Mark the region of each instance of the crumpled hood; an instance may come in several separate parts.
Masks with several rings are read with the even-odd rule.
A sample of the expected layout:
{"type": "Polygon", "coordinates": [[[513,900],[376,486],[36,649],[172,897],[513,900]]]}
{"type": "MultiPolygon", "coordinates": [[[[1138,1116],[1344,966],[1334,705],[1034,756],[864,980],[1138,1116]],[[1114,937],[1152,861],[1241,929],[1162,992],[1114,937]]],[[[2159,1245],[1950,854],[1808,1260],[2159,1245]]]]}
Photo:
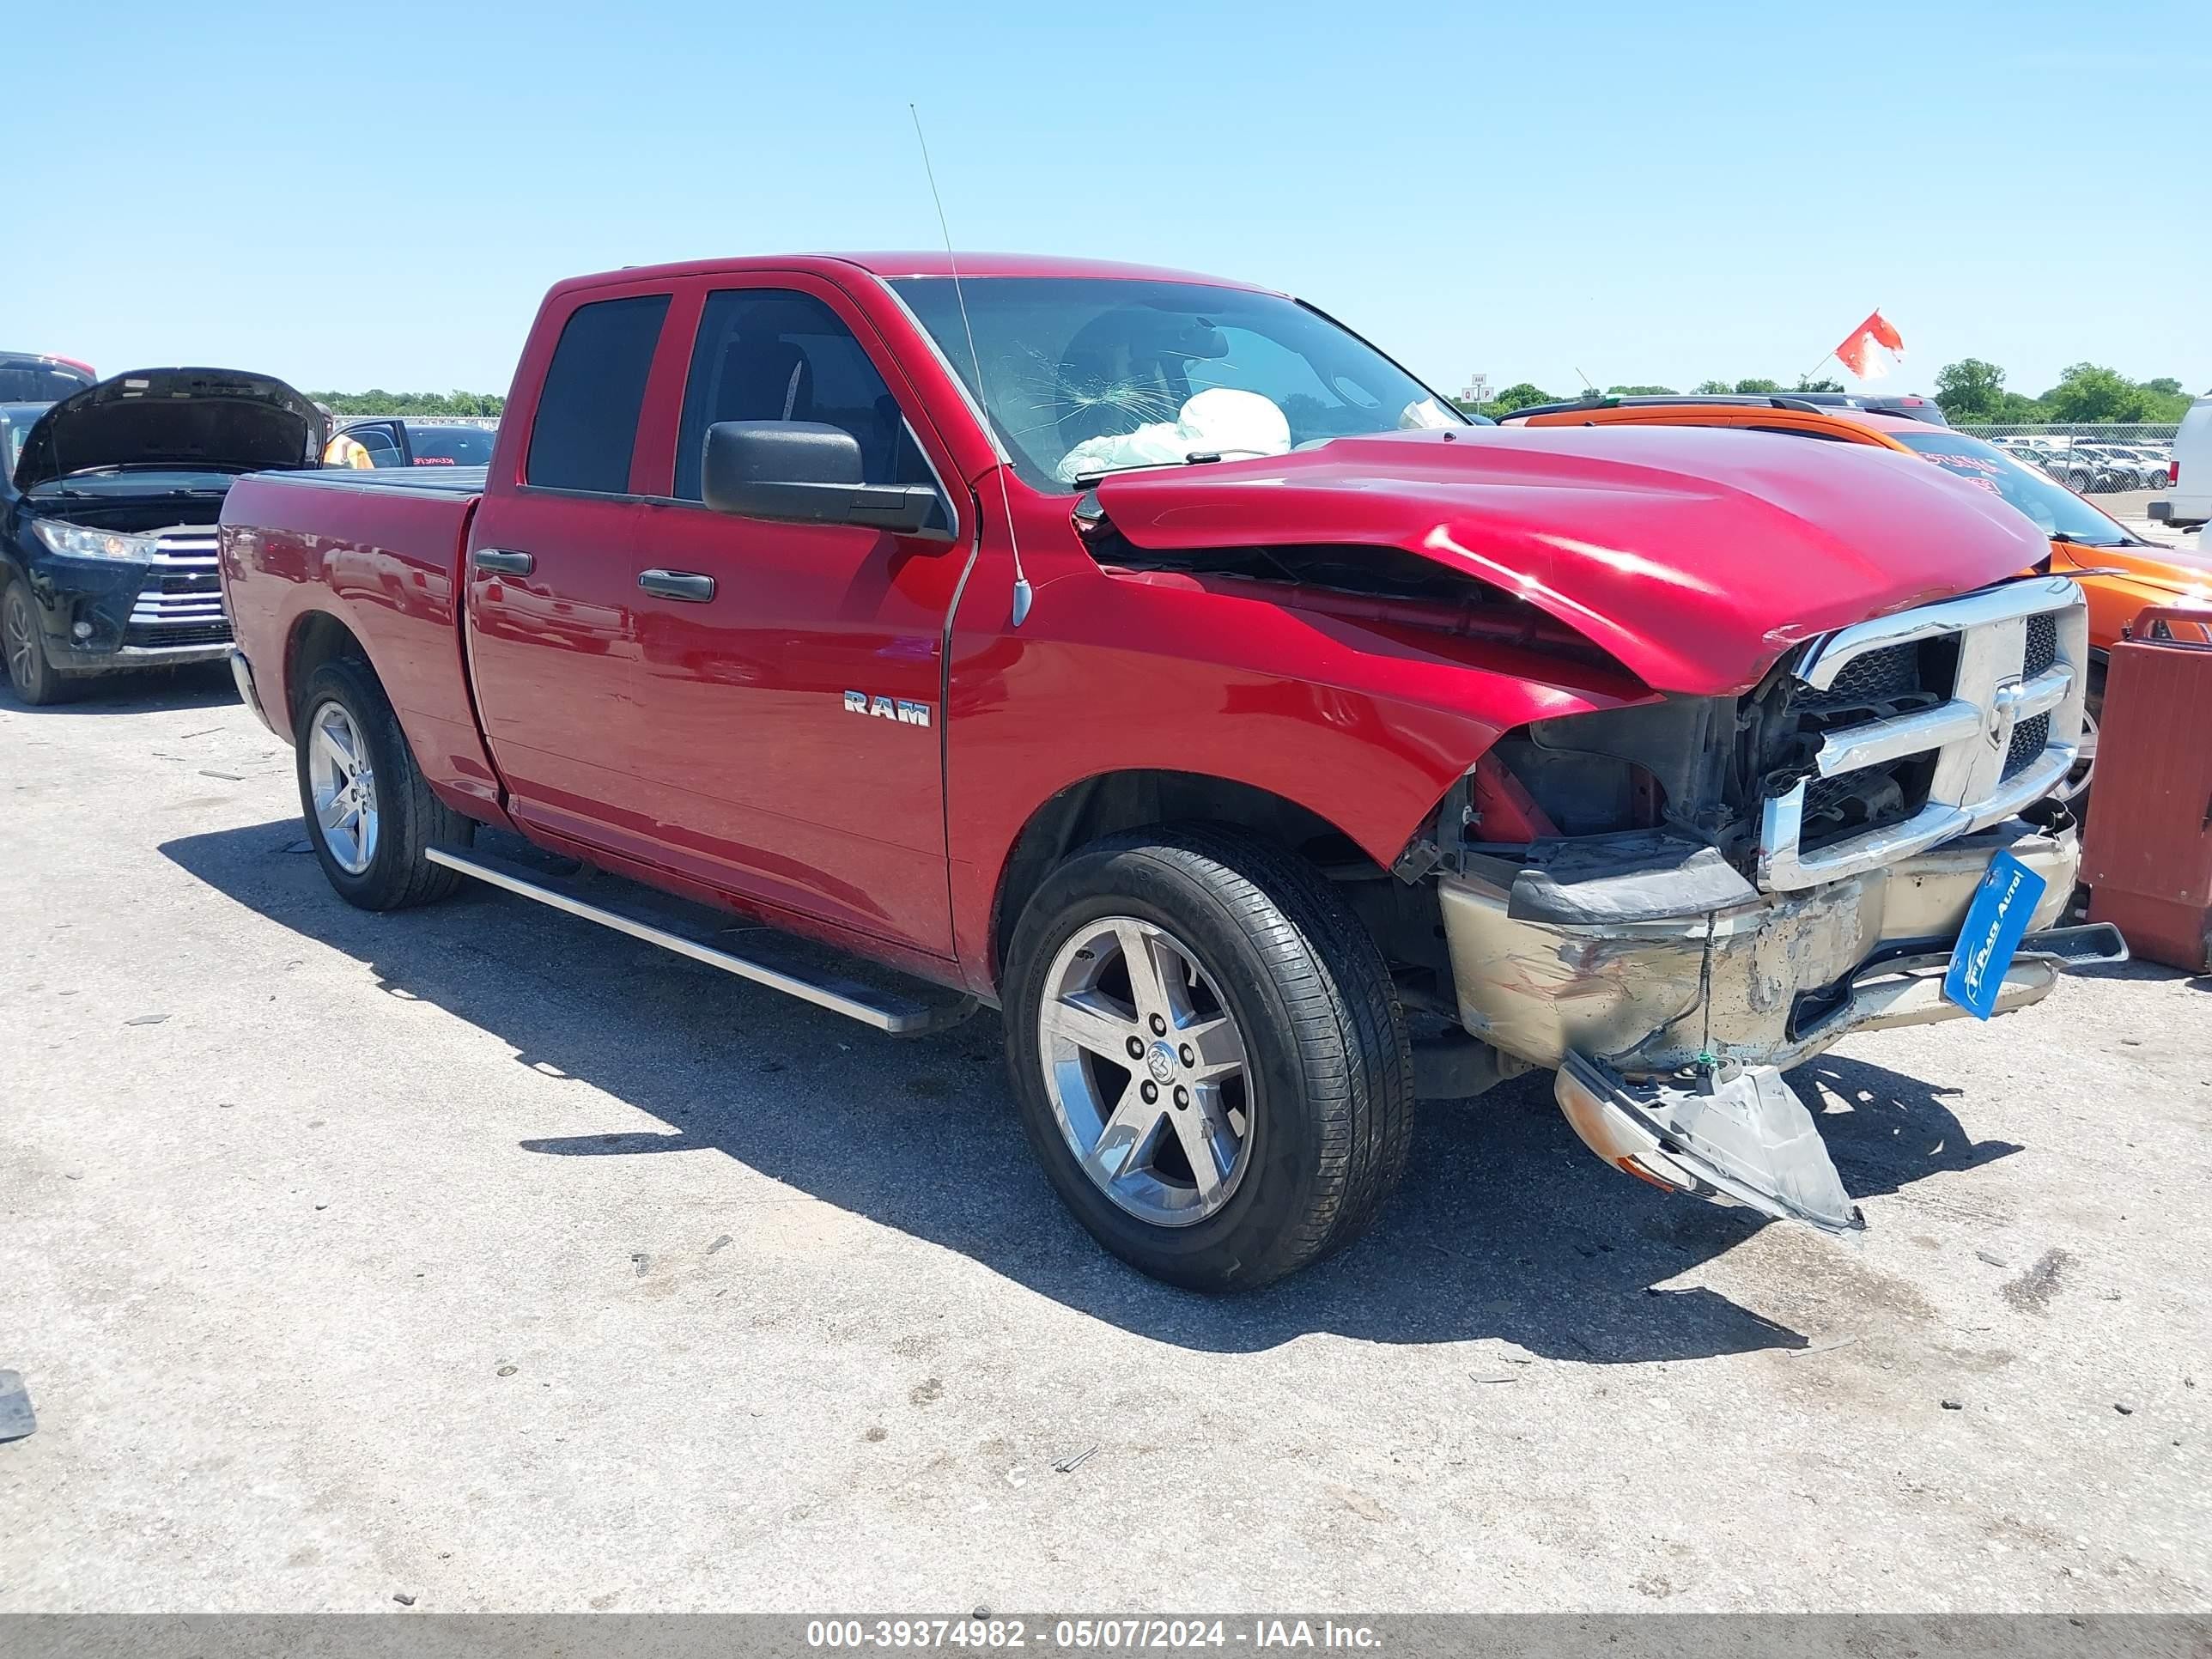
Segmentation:
{"type": "Polygon", "coordinates": [[[1280,458],[1133,472],[1102,480],[1097,489],[1104,513],[1132,544],[1156,550],[1320,543],[1385,544],[1418,554],[1523,599],[1586,635],[1656,690],[1703,695],[1733,693],[1753,684],[1790,644],[1869,618],[1949,597],[2027,571],[2051,552],[2029,520],[1991,494],[1911,456],[1872,447],[1813,443],[1770,434],[1690,428],[1480,428],[1346,439],[1280,458]]]}
{"type": "Polygon", "coordinates": [[[173,368],[136,371],[104,380],[53,404],[24,437],[15,471],[15,483],[21,491],[88,468],[157,465],[248,471],[301,467],[319,455],[328,423],[310,401],[283,382],[264,375],[215,368],[173,368]]]}

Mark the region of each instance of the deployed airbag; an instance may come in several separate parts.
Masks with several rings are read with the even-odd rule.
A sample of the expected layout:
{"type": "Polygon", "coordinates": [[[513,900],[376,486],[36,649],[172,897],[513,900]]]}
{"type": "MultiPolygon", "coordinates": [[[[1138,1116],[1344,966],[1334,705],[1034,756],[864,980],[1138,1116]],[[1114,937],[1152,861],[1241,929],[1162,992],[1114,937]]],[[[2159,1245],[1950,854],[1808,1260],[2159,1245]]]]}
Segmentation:
{"type": "Polygon", "coordinates": [[[1090,475],[1150,465],[1181,465],[1195,454],[1226,457],[1279,456],[1291,452],[1290,429],[1285,415],[1273,401],[1257,393],[1218,386],[1196,393],[1182,404],[1176,421],[1148,422],[1129,434],[1103,435],[1079,442],[1060,460],[1055,473],[1066,483],[1090,475]]]}

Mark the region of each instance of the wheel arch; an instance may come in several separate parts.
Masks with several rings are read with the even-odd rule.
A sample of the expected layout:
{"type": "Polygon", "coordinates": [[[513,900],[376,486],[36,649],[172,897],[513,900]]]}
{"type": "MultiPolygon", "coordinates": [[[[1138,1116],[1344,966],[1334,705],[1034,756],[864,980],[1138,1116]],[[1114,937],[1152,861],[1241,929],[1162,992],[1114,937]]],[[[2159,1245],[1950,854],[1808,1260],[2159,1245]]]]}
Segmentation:
{"type": "Polygon", "coordinates": [[[1034,811],[1012,842],[1000,871],[991,904],[988,972],[991,984],[1001,984],[1013,931],[1029,902],[1051,872],[1074,850],[1104,836],[1157,825],[1203,823],[1237,828],[1262,837],[1323,868],[1366,876],[1382,873],[1353,836],[1310,807],[1254,784],[1210,774],[1133,768],[1097,774],[1060,789],[1034,811]]]}
{"type": "Polygon", "coordinates": [[[300,692],[308,678],[326,662],[342,659],[357,659],[374,676],[375,667],[362,639],[343,617],[328,610],[309,609],[295,618],[287,631],[282,681],[286,734],[297,731],[300,692]]]}

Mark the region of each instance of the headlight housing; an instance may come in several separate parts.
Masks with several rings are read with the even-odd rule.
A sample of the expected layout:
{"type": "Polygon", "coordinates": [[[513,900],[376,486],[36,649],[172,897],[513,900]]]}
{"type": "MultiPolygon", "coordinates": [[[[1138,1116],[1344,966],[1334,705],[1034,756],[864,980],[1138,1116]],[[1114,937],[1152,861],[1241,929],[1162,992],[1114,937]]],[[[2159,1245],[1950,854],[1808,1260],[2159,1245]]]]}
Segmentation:
{"type": "Polygon", "coordinates": [[[53,520],[37,519],[32,526],[40,540],[54,553],[66,556],[142,562],[152,560],[158,544],[158,537],[112,532],[53,520]]]}

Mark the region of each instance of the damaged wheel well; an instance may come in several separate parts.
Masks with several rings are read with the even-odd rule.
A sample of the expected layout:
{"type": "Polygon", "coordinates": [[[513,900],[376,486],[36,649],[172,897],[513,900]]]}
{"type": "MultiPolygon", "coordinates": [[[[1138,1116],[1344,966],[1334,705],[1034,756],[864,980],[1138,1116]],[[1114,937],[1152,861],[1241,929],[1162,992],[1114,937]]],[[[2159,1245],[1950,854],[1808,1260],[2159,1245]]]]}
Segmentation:
{"type": "Polygon", "coordinates": [[[1157,824],[1201,823],[1240,827],[1293,850],[1337,878],[1365,879],[1384,874],[1347,835],[1306,807],[1260,787],[1212,775],[1168,770],[1133,769],[1099,775],[1061,790],[1036,810],[1017,838],[1000,878],[993,910],[991,969],[994,979],[1003,971],[1007,947],[1022,912],[1048,874],[1073,851],[1104,836],[1157,824]]]}

